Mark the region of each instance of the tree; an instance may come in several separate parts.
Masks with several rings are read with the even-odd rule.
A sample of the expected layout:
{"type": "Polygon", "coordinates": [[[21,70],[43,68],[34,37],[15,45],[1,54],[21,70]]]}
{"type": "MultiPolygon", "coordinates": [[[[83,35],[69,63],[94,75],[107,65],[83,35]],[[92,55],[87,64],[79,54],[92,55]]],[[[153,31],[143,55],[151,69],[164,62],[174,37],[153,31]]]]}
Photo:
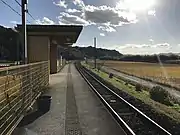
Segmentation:
{"type": "Polygon", "coordinates": [[[14,31],[13,29],[9,28],[5,28],[2,26],[0,26],[0,57],[1,61],[3,58],[3,60],[14,61],[20,58],[18,57],[20,53],[16,51],[18,50],[22,51],[22,49],[21,49],[19,44],[17,42],[19,39],[19,33],[14,31]]]}

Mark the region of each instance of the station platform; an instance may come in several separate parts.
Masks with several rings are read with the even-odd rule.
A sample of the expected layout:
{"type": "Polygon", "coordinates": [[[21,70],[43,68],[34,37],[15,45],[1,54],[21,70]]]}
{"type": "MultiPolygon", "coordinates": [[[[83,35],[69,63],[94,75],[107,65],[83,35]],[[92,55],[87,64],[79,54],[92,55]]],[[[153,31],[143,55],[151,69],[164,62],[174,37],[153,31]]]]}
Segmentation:
{"type": "Polygon", "coordinates": [[[35,110],[32,114],[27,115],[16,129],[12,135],[126,135],[122,129],[116,122],[108,112],[104,106],[95,94],[89,87],[76,69],[73,64],[68,64],[58,73],[50,76],[50,88],[47,94],[52,96],[51,108],[50,111],[40,116],[35,110]]]}

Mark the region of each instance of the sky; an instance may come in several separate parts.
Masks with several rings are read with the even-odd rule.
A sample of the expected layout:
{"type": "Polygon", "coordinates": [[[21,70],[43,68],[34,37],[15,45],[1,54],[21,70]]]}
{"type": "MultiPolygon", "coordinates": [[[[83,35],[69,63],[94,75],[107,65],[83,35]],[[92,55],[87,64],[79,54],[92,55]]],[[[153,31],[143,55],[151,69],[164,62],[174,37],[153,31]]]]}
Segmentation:
{"type": "MultiPolygon", "coordinates": [[[[97,46],[103,48],[114,49],[124,54],[146,54],[169,53],[180,53],[180,7],[180,0],[28,0],[28,7],[29,13],[36,19],[34,20],[27,14],[27,20],[32,24],[40,24],[44,25],[48,24],[55,25],[84,25],[83,30],[79,37],[77,43],[74,45],[81,46],[88,46],[93,45],[93,38],[96,37],[97,39],[97,46]]],[[[0,25],[7,27],[14,27],[17,23],[21,23],[21,17],[0,1],[0,25]]],[[[13,0],[3,0],[14,8],[17,12],[21,13],[20,6],[13,0]]],[[[16,0],[20,3],[21,0],[16,0]]]]}

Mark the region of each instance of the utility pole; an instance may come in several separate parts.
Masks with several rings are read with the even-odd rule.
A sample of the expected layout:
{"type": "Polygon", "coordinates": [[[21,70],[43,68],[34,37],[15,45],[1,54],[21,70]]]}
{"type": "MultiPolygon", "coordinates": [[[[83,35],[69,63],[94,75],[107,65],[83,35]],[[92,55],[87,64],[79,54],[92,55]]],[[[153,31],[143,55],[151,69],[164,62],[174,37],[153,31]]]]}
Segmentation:
{"type": "Polygon", "coordinates": [[[60,54],[60,65],[62,66],[63,65],[63,61],[62,52],[60,54]]]}
{"type": "Polygon", "coordinates": [[[26,19],[27,5],[27,0],[21,0],[21,4],[22,18],[22,41],[23,45],[22,43],[23,47],[23,64],[27,64],[27,36],[26,23],[26,19]]]}
{"type": "Polygon", "coordinates": [[[96,52],[97,54],[96,47],[96,37],[94,37],[94,67],[96,70],[96,59],[97,55],[96,52]]]}

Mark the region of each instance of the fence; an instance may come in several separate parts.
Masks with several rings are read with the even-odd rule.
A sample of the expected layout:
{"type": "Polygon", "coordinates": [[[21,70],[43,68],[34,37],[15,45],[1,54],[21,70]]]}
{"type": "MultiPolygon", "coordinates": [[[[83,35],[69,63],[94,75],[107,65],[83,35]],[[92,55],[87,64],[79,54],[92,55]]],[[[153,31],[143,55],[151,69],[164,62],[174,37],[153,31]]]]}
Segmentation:
{"type": "Polygon", "coordinates": [[[22,119],[26,111],[30,106],[35,99],[39,96],[43,89],[44,89],[48,86],[49,82],[49,72],[48,63],[46,60],[45,62],[41,62],[24,65],[17,66],[4,68],[0,69],[0,135],[5,135],[13,129],[20,119],[22,119]]]}

